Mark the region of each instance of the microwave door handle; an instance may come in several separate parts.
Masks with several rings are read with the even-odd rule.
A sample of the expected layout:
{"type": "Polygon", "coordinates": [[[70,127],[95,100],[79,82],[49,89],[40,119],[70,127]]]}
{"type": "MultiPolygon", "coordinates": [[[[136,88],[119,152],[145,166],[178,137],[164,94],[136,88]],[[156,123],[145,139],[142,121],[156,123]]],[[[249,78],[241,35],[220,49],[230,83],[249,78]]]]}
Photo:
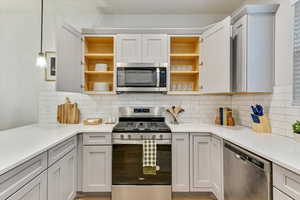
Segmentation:
{"type": "Polygon", "coordinates": [[[160,68],[157,68],[156,73],[157,71],[157,85],[156,85],[159,89],[160,85],[160,68]]]}

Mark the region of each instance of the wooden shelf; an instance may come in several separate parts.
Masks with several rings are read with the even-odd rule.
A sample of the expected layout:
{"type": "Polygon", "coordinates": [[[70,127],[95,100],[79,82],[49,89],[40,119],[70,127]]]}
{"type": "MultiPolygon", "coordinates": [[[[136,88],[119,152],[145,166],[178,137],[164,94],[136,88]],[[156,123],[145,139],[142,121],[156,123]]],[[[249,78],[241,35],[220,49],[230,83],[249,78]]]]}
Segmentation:
{"type": "Polygon", "coordinates": [[[199,57],[199,54],[195,53],[184,53],[180,54],[176,53],[177,54],[170,54],[171,57],[199,57]]]}
{"type": "Polygon", "coordinates": [[[171,71],[171,75],[198,75],[199,73],[199,71],[171,71]]]}
{"type": "Polygon", "coordinates": [[[114,50],[114,37],[109,36],[107,37],[85,37],[85,53],[100,54],[113,54],[114,50]]]}
{"type": "Polygon", "coordinates": [[[90,75],[113,75],[114,72],[112,71],[85,71],[85,74],[90,75]]]}
{"type": "Polygon", "coordinates": [[[108,54],[102,53],[85,53],[85,57],[88,58],[92,58],[107,59],[113,59],[114,55],[115,54],[107,53],[108,54]]]}
{"type": "Polygon", "coordinates": [[[116,93],[112,91],[85,91],[85,94],[92,95],[115,95],[116,93]]]}

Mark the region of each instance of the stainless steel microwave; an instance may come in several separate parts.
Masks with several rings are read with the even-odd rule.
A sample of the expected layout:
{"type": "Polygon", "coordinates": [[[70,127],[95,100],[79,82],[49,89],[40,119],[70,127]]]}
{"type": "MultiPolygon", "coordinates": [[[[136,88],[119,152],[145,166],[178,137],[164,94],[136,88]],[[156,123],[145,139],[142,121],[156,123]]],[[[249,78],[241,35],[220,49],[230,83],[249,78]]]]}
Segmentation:
{"type": "Polygon", "coordinates": [[[126,63],[117,63],[117,86],[116,91],[118,94],[123,93],[167,93],[167,64],[165,63],[126,63]]]}

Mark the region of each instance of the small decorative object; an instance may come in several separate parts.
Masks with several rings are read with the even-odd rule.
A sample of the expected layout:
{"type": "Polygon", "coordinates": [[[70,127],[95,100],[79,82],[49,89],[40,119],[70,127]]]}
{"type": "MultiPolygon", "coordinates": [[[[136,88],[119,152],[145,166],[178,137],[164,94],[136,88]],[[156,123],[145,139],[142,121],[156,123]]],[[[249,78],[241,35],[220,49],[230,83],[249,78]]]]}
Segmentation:
{"type": "Polygon", "coordinates": [[[261,105],[257,105],[254,107],[255,106],[251,106],[253,113],[251,115],[253,121],[252,126],[253,131],[254,131],[258,133],[271,133],[272,130],[271,129],[269,121],[267,117],[264,113],[264,110],[262,106],[261,105]]]}
{"type": "Polygon", "coordinates": [[[58,105],[57,112],[57,121],[62,124],[79,124],[80,118],[80,111],[79,111],[77,103],[71,104],[71,102],[69,98],[67,96],[65,104],[58,105]]]}
{"type": "Polygon", "coordinates": [[[46,75],[45,80],[48,81],[55,81],[56,79],[56,52],[51,51],[47,51],[46,54],[46,58],[47,66],[45,70],[45,77],[46,75]]]}
{"type": "Polygon", "coordinates": [[[173,122],[171,123],[175,124],[179,124],[179,114],[185,111],[184,110],[184,109],[179,106],[180,107],[173,106],[172,107],[167,109],[166,111],[171,114],[172,118],[173,118],[173,122]]]}
{"type": "Polygon", "coordinates": [[[294,135],[295,140],[300,143],[300,121],[297,120],[292,126],[293,127],[294,135]]]}
{"type": "Polygon", "coordinates": [[[102,119],[100,118],[89,118],[85,120],[84,120],[83,124],[84,122],[84,125],[100,125],[102,123],[102,119]]]}
{"type": "Polygon", "coordinates": [[[217,113],[218,113],[215,120],[215,124],[218,125],[231,126],[235,126],[235,121],[233,117],[233,113],[232,109],[228,108],[225,108],[221,107],[219,108],[217,113]]]}

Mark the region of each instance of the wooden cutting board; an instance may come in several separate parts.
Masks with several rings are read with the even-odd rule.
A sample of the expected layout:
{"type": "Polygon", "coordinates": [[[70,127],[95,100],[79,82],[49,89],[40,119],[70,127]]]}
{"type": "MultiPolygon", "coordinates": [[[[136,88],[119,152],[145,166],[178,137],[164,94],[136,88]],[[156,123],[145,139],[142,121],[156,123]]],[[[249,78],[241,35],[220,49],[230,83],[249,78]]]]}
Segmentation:
{"type": "Polygon", "coordinates": [[[57,121],[62,124],[79,124],[80,120],[80,111],[78,108],[78,104],[76,103],[72,104],[69,99],[70,98],[66,98],[66,103],[57,106],[57,121]]]}

